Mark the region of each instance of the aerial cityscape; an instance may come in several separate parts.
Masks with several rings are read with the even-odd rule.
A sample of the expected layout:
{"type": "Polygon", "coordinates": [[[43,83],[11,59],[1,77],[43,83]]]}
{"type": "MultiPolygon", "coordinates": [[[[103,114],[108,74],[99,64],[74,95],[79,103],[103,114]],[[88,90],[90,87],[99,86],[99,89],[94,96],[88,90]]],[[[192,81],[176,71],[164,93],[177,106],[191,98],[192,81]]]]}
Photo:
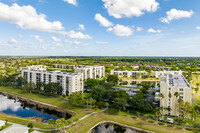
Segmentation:
{"type": "Polygon", "coordinates": [[[113,0],[17,0],[0,0],[0,133],[200,133],[200,55],[199,51],[200,47],[200,0],[194,0],[113,0]]]}

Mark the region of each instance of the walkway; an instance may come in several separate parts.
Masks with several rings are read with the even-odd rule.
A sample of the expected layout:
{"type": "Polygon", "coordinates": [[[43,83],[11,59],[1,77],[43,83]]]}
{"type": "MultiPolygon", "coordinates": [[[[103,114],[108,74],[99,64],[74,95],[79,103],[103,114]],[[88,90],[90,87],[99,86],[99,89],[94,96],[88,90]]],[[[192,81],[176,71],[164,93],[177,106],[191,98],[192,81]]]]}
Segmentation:
{"type": "MultiPolygon", "coordinates": [[[[0,133],[4,133],[4,131],[9,130],[11,129],[9,128],[16,127],[21,127],[23,129],[27,129],[27,126],[22,125],[20,124],[9,122],[7,123],[14,124],[12,126],[7,129],[4,130],[0,132],[0,133]]],[[[79,121],[81,121],[90,116],[94,114],[103,112],[109,108],[106,108],[97,112],[93,112],[79,119],[79,121]]],[[[36,128],[32,128],[34,129],[44,131],[48,131],[57,130],[59,129],[46,129],[36,128]]],[[[70,125],[68,125],[61,129],[65,129],[71,127],[71,126],[76,124],[78,122],[74,122],[70,125]]],[[[10,133],[15,133],[13,132],[7,132],[10,133]]],[[[7,133],[6,131],[5,133],[7,133]]]]}

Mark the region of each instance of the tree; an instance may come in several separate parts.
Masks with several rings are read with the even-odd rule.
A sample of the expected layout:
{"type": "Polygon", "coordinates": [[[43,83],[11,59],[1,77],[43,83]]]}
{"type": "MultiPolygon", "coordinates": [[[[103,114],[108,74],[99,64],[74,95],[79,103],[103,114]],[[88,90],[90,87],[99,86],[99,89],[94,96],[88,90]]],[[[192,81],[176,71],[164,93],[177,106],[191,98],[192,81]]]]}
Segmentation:
{"type": "Polygon", "coordinates": [[[107,102],[105,102],[105,106],[107,109],[108,111],[109,103],[107,102]]]}
{"type": "Polygon", "coordinates": [[[51,127],[51,130],[54,124],[54,120],[53,119],[49,119],[48,122],[48,123],[51,127]]]}
{"type": "Polygon", "coordinates": [[[31,94],[32,90],[33,90],[37,87],[36,86],[34,82],[30,82],[28,83],[23,86],[23,90],[29,91],[31,94]]]}
{"type": "Polygon", "coordinates": [[[115,98],[114,101],[114,106],[119,109],[119,112],[122,108],[124,111],[126,109],[126,105],[127,103],[126,99],[122,98],[115,98]]]}
{"type": "Polygon", "coordinates": [[[92,98],[96,100],[97,101],[102,101],[105,93],[105,88],[101,86],[95,86],[93,90],[92,88],[91,94],[92,98]]]}
{"type": "Polygon", "coordinates": [[[199,90],[199,88],[197,86],[195,89],[196,95],[199,90]]]}
{"type": "Polygon", "coordinates": [[[107,82],[112,82],[116,84],[118,84],[118,80],[119,80],[117,76],[113,75],[108,75],[107,80],[107,82]]]}
{"type": "Polygon", "coordinates": [[[163,113],[164,109],[164,103],[163,98],[164,100],[164,96],[161,92],[159,95],[161,99],[162,103],[162,119],[164,119],[163,113]]]}
{"type": "Polygon", "coordinates": [[[81,106],[84,100],[84,99],[83,95],[79,92],[74,92],[76,93],[72,93],[69,97],[69,102],[74,105],[77,106],[81,106]]]}
{"type": "Polygon", "coordinates": [[[176,110],[177,106],[178,102],[177,104],[178,100],[177,98],[179,97],[179,93],[177,92],[175,92],[174,95],[176,98],[175,109],[175,113],[177,117],[177,108],[176,110]]]}
{"type": "Polygon", "coordinates": [[[161,116],[161,112],[162,108],[158,107],[156,107],[155,111],[156,117],[157,115],[157,121],[161,116]]]}
{"type": "Polygon", "coordinates": [[[114,98],[122,98],[126,100],[127,101],[130,99],[129,94],[128,96],[128,92],[127,94],[125,90],[117,90],[114,94],[114,98]]]}
{"type": "Polygon", "coordinates": [[[99,84],[98,80],[94,79],[87,79],[86,83],[85,84],[88,89],[94,88],[95,86],[99,85],[99,84]]]}
{"type": "Polygon", "coordinates": [[[153,110],[153,106],[152,102],[149,101],[145,99],[139,99],[134,97],[130,100],[129,104],[130,108],[133,108],[135,110],[141,111],[145,113],[146,112],[151,112],[153,110]]]}
{"type": "Polygon", "coordinates": [[[199,87],[199,83],[196,83],[197,89],[199,87]]]}

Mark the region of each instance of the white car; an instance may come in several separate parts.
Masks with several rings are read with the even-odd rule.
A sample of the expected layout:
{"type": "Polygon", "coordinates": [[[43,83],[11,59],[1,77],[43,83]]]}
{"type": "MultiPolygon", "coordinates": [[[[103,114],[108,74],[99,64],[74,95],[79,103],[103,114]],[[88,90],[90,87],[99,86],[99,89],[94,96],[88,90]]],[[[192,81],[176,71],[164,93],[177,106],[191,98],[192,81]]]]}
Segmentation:
{"type": "Polygon", "coordinates": [[[173,124],[173,119],[171,118],[167,118],[167,122],[171,124],[173,124]]]}

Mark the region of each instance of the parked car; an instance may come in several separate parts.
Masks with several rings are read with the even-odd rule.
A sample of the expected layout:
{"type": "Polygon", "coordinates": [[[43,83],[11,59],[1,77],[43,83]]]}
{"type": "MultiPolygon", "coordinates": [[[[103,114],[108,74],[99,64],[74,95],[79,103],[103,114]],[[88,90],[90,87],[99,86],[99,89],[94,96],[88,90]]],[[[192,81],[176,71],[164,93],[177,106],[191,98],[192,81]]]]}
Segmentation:
{"type": "Polygon", "coordinates": [[[173,124],[173,120],[174,119],[170,118],[165,119],[167,120],[167,123],[173,124]]]}

